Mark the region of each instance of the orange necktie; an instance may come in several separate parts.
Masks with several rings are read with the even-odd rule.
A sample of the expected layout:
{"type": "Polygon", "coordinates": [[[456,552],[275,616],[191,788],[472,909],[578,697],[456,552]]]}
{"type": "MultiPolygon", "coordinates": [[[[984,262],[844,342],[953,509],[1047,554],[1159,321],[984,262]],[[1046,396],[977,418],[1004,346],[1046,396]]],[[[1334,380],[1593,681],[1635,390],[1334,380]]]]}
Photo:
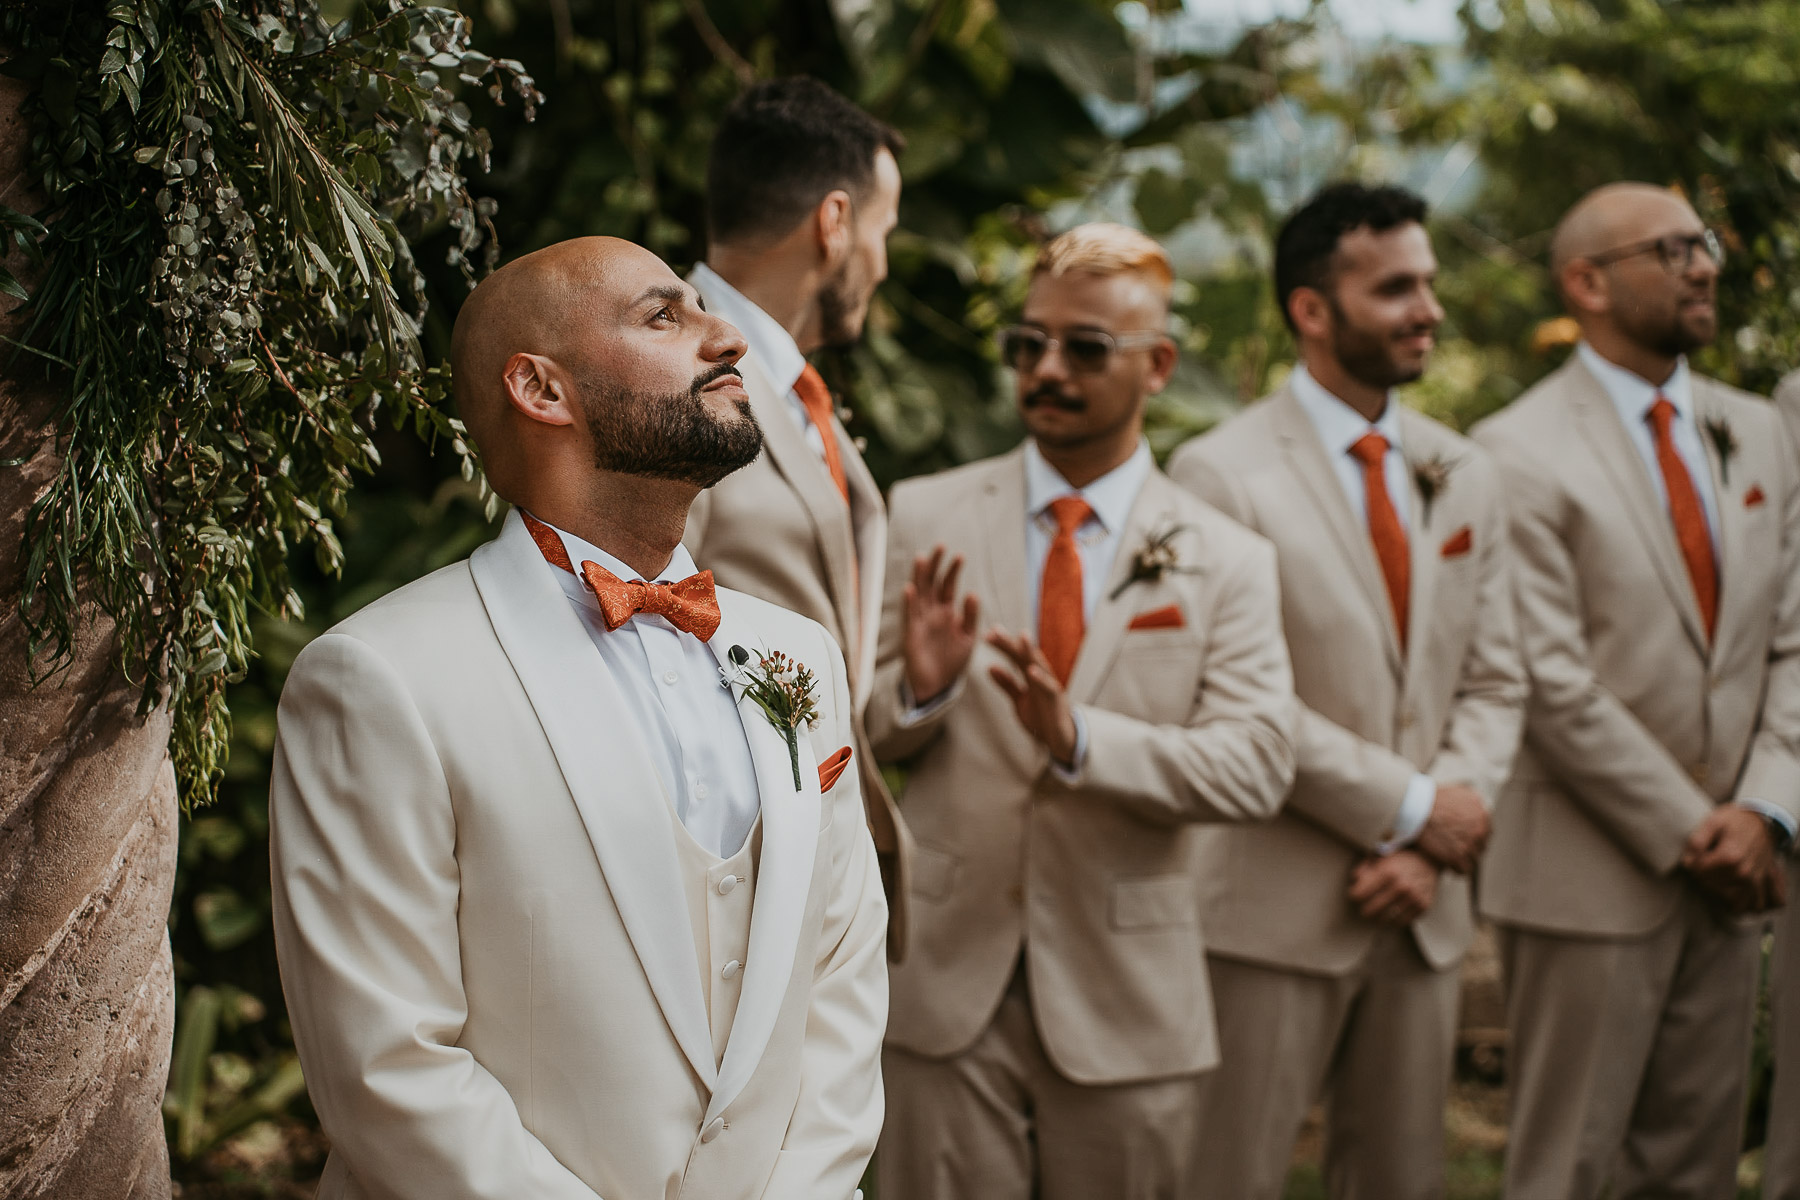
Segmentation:
{"type": "Polygon", "coordinates": [[[1050,503],[1049,510],[1058,526],[1044,563],[1039,596],[1038,642],[1058,681],[1066,686],[1071,675],[1084,633],[1083,571],[1075,534],[1094,512],[1082,497],[1072,495],[1058,498],[1050,503]]]}
{"type": "Polygon", "coordinates": [[[1675,410],[1671,402],[1659,392],[1647,415],[1654,435],[1657,460],[1664,479],[1668,505],[1678,543],[1689,573],[1708,640],[1712,640],[1715,631],[1718,586],[1712,539],[1701,502],[1690,475],[1674,447],[1671,431],[1675,410]]]}
{"type": "Polygon", "coordinates": [[[1407,535],[1392,501],[1385,478],[1384,461],[1390,444],[1379,433],[1369,432],[1350,447],[1350,453],[1363,464],[1366,510],[1371,539],[1388,591],[1401,649],[1405,650],[1407,641],[1410,579],[1410,558],[1407,535]]]}
{"type": "Polygon", "coordinates": [[[614,631],[638,613],[661,615],[677,628],[706,642],[717,630],[721,620],[712,573],[704,570],[675,583],[647,583],[641,580],[622,580],[595,562],[585,562],[577,573],[561,540],[554,530],[527,514],[520,514],[545,559],[562,570],[581,576],[598,601],[607,631],[614,631]]]}
{"type": "Polygon", "coordinates": [[[794,392],[798,396],[823,443],[825,462],[835,485],[847,505],[849,501],[847,478],[832,420],[833,407],[830,392],[822,378],[813,366],[807,364],[794,385],[794,392]]]}

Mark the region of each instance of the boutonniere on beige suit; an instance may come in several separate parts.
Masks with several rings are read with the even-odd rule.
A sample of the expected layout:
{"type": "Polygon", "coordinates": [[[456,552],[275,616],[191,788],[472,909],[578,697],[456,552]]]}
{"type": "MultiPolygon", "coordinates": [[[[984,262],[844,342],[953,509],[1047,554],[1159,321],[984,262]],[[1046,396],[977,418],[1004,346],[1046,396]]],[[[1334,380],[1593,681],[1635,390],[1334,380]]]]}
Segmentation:
{"type": "Polygon", "coordinates": [[[1410,463],[1414,481],[1421,498],[1423,523],[1429,525],[1434,502],[1448,491],[1454,464],[1438,455],[1433,456],[1410,463]]]}
{"type": "Polygon", "coordinates": [[[1176,539],[1187,527],[1183,525],[1172,524],[1149,533],[1132,555],[1127,573],[1108,598],[1116,600],[1129,588],[1138,583],[1154,584],[1170,573],[1180,574],[1193,573],[1195,569],[1181,565],[1176,539]]]}
{"type": "Polygon", "coordinates": [[[1732,457],[1737,453],[1739,447],[1728,420],[1722,414],[1708,414],[1702,421],[1702,427],[1717,454],[1720,468],[1720,482],[1722,486],[1729,486],[1729,472],[1732,457]]]}

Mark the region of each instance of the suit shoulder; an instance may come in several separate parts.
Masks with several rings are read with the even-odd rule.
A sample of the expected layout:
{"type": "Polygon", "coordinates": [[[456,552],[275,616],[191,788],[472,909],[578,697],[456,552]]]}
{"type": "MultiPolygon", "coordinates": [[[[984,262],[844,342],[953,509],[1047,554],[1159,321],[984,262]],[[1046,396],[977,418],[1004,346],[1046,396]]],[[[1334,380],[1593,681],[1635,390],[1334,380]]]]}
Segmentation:
{"type": "Polygon", "coordinates": [[[482,610],[466,558],[450,564],[381,596],[329,628],[327,633],[342,634],[373,645],[395,640],[413,641],[422,629],[438,629],[445,618],[482,610]]]}
{"type": "Polygon", "coordinates": [[[1273,420],[1273,395],[1259,399],[1227,417],[1209,430],[1186,441],[1170,456],[1169,465],[1172,474],[1182,467],[1201,466],[1212,469],[1232,466],[1241,451],[1251,447],[1265,445],[1274,437],[1273,420]]]}
{"type": "Polygon", "coordinates": [[[1523,438],[1534,439],[1567,422],[1569,393],[1573,385],[1570,376],[1575,367],[1566,365],[1534,385],[1497,412],[1478,422],[1470,431],[1471,439],[1491,451],[1500,446],[1523,438]]]}
{"type": "Polygon", "coordinates": [[[1710,377],[1693,374],[1692,384],[1696,399],[1724,409],[1729,418],[1735,419],[1741,416],[1752,421],[1772,421],[1777,411],[1767,398],[1710,377]]]}
{"type": "Polygon", "coordinates": [[[908,506],[933,505],[956,501],[981,491],[1003,474],[1016,457],[1016,451],[1006,454],[948,468],[930,474],[911,477],[894,484],[889,499],[890,514],[908,506]]]}

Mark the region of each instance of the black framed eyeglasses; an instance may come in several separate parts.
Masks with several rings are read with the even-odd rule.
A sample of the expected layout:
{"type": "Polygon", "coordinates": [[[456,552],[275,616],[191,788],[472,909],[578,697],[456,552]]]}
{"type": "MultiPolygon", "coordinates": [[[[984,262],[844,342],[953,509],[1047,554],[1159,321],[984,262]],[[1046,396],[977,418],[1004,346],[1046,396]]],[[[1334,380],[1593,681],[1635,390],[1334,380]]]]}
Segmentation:
{"type": "Polygon", "coordinates": [[[1697,234],[1671,235],[1631,244],[1586,257],[1594,266],[1606,266],[1638,255],[1655,252],[1665,271],[1671,274],[1681,274],[1690,269],[1695,251],[1703,251],[1716,266],[1723,266],[1725,259],[1725,247],[1715,230],[1708,228],[1697,234]]]}
{"type": "Polygon", "coordinates": [[[1042,330],[1028,326],[1010,326],[999,331],[998,342],[1002,361],[1015,371],[1028,371],[1036,368],[1053,345],[1059,347],[1071,371],[1094,375],[1105,370],[1113,353],[1154,344],[1164,339],[1166,334],[1150,331],[1135,331],[1116,335],[1097,330],[1071,330],[1060,338],[1053,338],[1042,330]]]}

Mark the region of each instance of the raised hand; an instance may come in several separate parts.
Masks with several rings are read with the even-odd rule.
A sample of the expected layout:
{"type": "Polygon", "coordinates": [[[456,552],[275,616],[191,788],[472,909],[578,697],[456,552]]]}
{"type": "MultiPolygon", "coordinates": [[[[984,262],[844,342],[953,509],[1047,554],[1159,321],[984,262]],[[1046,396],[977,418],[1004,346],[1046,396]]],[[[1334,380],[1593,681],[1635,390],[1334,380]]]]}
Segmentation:
{"type": "Polygon", "coordinates": [[[1730,803],[1718,806],[1690,833],[1680,865],[1729,909],[1738,915],[1764,912],[1782,906],[1786,900],[1784,871],[1764,817],[1750,809],[1730,803]]]}
{"type": "Polygon", "coordinates": [[[903,647],[905,680],[917,705],[934,700],[961,676],[973,654],[979,617],[979,599],[971,592],[958,603],[957,591],[964,559],[957,555],[944,566],[945,548],[937,544],[929,556],[916,556],[911,580],[905,585],[903,647]]]}
{"type": "Polygon", "coordinates": [[[1066,765],[1073,763],[1077,739],[1073,710],[1062,684],[1058,682],[1041,650],[1030,637],[1022,634],[1014,636],[996,628],[988,633],[986,640],[1017,670],[1017,674],[1002,665],[989,666],[990,675],[1012,701],[1019,721],[1034,738],[1048,749],[1053,759],[1066,765]]]}
{"type": "Polygon", "coordinates": [[[1354,869],[1348,897],[1365,919],[1398,926],[1409,925],[1425,913],[1434,902],[1439,878],[1439,866],[1416,850],[1403,849],[1382,857],[1366,859],[1354,869]]]}
{"type": "Polygon", "coordinates": [[[1431,814],[1414,842],[1414,847],[1442,867],[1464,875],[1472,873],[1491,834],[1491,821],[1486,806],[1477,792],[1466,784],[1439,784],[1431,814]]]}

